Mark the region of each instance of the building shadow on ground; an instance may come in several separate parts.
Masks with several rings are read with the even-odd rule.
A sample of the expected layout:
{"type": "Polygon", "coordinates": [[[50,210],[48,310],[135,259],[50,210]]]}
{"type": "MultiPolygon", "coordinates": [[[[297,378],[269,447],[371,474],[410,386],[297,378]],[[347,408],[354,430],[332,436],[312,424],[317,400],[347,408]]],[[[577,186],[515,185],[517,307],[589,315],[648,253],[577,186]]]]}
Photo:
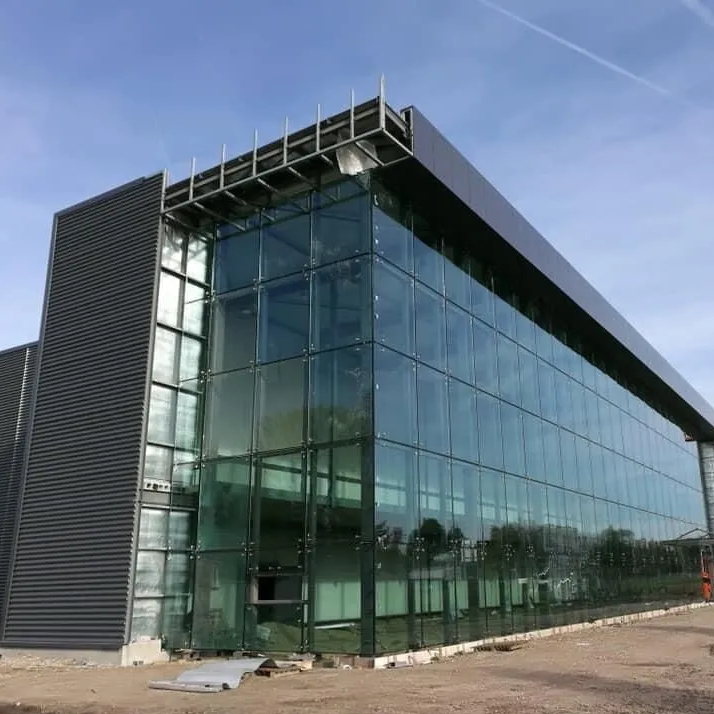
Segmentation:
{"type": "Polygon", "coordinates": [[[598,696],[604,700],[599,705],[607,704],[622,707],[622,711],[665,712],[675,712],[685,714],[714,711],[714,692],[703,692],[693,686],[687,686],[677,689],[652,683],[631,681],[585,673],[575,674],[539,671],[525,671],[509,667],[499,667],[499,674],[507,679],[525,682],[531,682],[535,685],[534,696],[544,698],[547,702],[547,694],[540,688],[544,686],[551,688],[570,691],[583,697],[598,696]]]}

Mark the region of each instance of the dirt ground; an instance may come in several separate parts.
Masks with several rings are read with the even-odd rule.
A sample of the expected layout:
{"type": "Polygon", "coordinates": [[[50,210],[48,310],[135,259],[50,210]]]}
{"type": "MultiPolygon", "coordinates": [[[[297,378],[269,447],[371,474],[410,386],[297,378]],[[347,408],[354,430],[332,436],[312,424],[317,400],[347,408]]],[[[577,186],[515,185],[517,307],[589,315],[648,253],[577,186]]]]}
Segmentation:
{"type": "Polygon", "coordinates": [[[714,616],[714,607],[625,626],[603,628],[531,642],[521,649],[506,653],[475,653],[412,668],[376,671],[358,670],[318,670],[277,678],[248,677],[237,690],[214,694],[191,694],[147,689],[149,680],[173,677],[187,667],[185,663],[135,668],[98,668],[0,660],[0,714],[43,711],[48,714],[125,714],[129,712],[160,714],[251,712],[311,712],[319,709],[340,714],[469,712],[499,714],[527,711],[531,714],[557,714],[586,712],[639,714],[643,713],[712,714],[714,708],[714,616]]]}

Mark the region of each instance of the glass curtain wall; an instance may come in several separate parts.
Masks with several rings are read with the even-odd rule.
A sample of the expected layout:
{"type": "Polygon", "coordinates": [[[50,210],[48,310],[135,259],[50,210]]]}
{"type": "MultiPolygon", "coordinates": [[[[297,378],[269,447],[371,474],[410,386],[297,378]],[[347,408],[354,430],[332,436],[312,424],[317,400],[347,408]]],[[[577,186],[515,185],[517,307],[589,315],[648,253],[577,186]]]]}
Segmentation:
{"type": "Polygon", "coordinates": [[[201,407],[202,377],[206,352],[208,283],[210,276],[210,238],[199,232],[167,224],[164,229],[157,307],[155,335],[139,534],[136,560],[131,635],[133,639],[163,637],[167,645],[174,648],[188,646],[186,614],[191,606],[191,585],[195,526],[201,407]]]}
{"type": "Polygon", "coordinates": [[[696,446],[684,442],[681,430],[608,369],[607,350],[582,346],[576,326],[562,325],[533,296],[517,291],[499,270],[460,248],[479,239],[456,241],[446,228],[426,221],[409,201],[380,187],[374,175],[315,191],[242,220],[214,227],[209,329],[191,305],[205,307],[205,260],[202,283],[185,253],[175,259],[169,246],[164,256],[146,477],[186,485],[194,506],[173,496],[168,508],[144,507],[134,617],[136,633],[161,631],[170,645],[202,649],[377,654],[528,630],[642,609],[697,596],[697,554],[667,543],[704,522],[696,446]]]}
{"type": "Polygon", "coordinates": [[[533,297],[518,291],[498,271],[461,247],[466,243],[478,248],[478,239],[457,241],[445,230],[424,220],[408,201],[375,187],[373,191],[374,380],[375,408],[375,645],[378,653],[528,630],[654,607],[656,602],[686,599],[698,595],[698,553],[666,543],[704,523],[703,506],[695,445],[685,443],[682,431],[605,370],[607,347],[596,357],[582,349],[577,330],[555,322],[533,297]]]}
{"type": "Polygon", "coordinates": [[[226,650],[361,652],[365,647],[362,621],[370,615],[370,590],[364,587],[372,571],[371,514],[372,356],[370,194],[365,186],[353,180],[299,197],[235,224],[217,227],[210,361],[206,389],[205,423],[199,497],[191,642],[195,648],[226,650]]]}

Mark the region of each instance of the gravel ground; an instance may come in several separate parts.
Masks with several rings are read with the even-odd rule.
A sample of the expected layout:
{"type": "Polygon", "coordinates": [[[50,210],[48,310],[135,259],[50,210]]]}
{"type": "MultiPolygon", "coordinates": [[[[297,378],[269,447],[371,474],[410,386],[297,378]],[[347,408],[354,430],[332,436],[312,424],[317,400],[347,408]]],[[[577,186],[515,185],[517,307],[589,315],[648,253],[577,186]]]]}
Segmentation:
{"type": "Polygon", "coordinates": [[[39,660],[0,661],[0,714],[30,712],[91,714],[141,712],[160,714],[251,712],[312,712],[319,708],[338,714],[476,712],[503,714],[527,710],[530,714],[596,712],[600,714],[649,714],[668,712],[689,714],[714,713],[714,657],[709,650],[714,644],[714,608],[706,608],[685,614],[671,615],[627,626],[603,628],[532,642],[510,653],[476,653],[413,668],[377,671],[355,670],[318,670],[274,679],[249,677],[237,690],[218,694],[189,694],[146,689],[149,680],[172,677],[187,667],[185,663],[124,669],[43,662],[39,660]]]}

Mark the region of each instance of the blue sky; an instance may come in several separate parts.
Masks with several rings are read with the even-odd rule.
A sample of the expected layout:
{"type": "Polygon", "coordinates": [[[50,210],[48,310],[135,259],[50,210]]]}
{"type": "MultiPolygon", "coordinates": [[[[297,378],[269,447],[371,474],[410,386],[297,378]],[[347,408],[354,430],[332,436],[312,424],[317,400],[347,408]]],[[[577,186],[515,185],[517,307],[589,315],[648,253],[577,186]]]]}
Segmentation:
{"type": "Polygon", "coordinates": [[[280,134],[286,114],[294,127],[312,122],[317,101],[326,113],[346,107],[352,87],[360,100],[376,94],[380,72],[386,75],[389,102],[398,107],[415,103],[583,274],[713,403],[714,393],[714,316],[711,283],[714,261],[714,0],[497,0],[510,16],[479,0],[363,0],[359,3],[210,0],[126,0],[120,3],[73,0],[4,0],[0,9],[0,223],[0,349],[37,338],[53,212],[133,177],[168,167],[174,176],[187,175],[192,155],[200,167],[215,164],[225,141],[230,155],[250,148],[254,127],[265,142],[280,134]]]}

